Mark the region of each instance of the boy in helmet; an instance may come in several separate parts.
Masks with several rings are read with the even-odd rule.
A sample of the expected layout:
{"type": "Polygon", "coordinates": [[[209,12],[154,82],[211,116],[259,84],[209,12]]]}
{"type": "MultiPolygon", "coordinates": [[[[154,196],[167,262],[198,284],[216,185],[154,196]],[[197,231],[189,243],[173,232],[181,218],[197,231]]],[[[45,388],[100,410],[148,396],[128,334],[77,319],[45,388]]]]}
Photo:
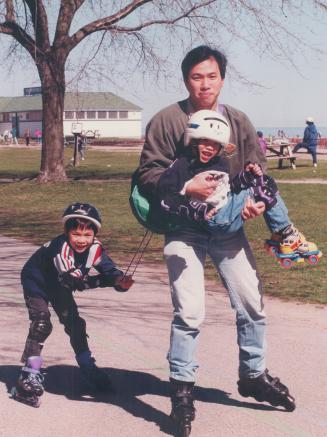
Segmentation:
{"type": "Polygon", "coordinates": [[[25,300],[31,323],[21,361],[25,364],[13,392],[16,399],[34,406],[39,406],[38,397],[43,394],[43,376],[40,371],[42,363],[41,352],[45,341],[52,331],[49,308],[50,303],[69,337],[78,364],[84,377],[93,389],[104,390],[110,388],[110,382],[106,373],[97,367],[88,345],[85,320],[80,315],[72,293],[76,290],[82,291],[90,288],[103,287],[113,287],[117,291],[127,291],[133,283],[132,278],[123,274],[105,252],[101,243],[96,236],[101,227],[101,218],[97,209],[92,205],[85,203],[75,203],[67,207],[63,215],[64,233],[45,244],[34,253],[22,268],[21,277],[25,300]],[[89,273],[92,267],[98,274],[90,276],[89,273]]]}
{"type": "Polygon", "coordinates": [[[250,204],[249,208],[261,208],[264,203],[265,211],[264,215],[267,225],[272,233],[271,239],[282,254],[291,254],[295,252],[303,255],[309,252],[317,251],[316,245],[306,240],[289,219],[287,210],[280,197],[278,202],[276,196],[278,192],[277,185],[271,177],[264,175],[260,165],[256,163],[248,163],[242,171],[232,179],[229,176],[228,156],[236,152],[236,146],[229,143],[230,133],[229,124],[224,116],[215,111],[209,110],[199,110],[191,116],[185,131],[184,140],[186,146],[190,146],[186,151],[186,156],[177,159],[161,176],[158,183],[158,188],[161,209],[184,220],[199,222],[206,229],[213,232],[237,232],[243,225],[242,211],[249,196],[254,202],[250,204]],[[185,196],[187,185],[195,179],[198,173],[205,173],[207,180],[215,182],[215,189],[211,195],[204,200],[185,196]]]}

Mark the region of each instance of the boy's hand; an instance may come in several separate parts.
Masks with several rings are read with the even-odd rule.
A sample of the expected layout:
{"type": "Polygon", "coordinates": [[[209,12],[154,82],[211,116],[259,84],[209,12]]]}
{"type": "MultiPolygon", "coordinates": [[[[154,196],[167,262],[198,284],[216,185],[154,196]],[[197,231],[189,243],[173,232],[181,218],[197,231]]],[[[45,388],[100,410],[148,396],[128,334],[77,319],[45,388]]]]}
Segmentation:
{"type": "Polygon", "coordinates": [[[84,291],[86,287],[83,277],[76,277],[72,275],[68,272],[64,272],[58,278],[61,285],[63,287],[70,291],[74,291],[76,290],[80,291],[84,291]]]}
{"type": "Polygon", "coordinates": [[[207,180],[208,175],[204,173],[200,173],[195,176],[194,177],[191,182],[188,183],[186,189],[186,194],[191,197],[197,199],[201,201],[205,200],[208,197],[214,192],[217,187],[218,183],[213,179],[207,180]]]}
{"type": "Polygon", "coordinates": [[[116,291],[123,292],[124,292],[128,291],[135,281],[132,279],[132,275],[124,275],[122,276],[121,276],[116,279],[114,287],[116,291]]]}
{"type": "Polygon", "coordinates": [[[206,213],[205,220],[207,221],[211,219],[216,213],[217,212],[217,208],[213,207],[215,208],[213,208],[206,213]]]}

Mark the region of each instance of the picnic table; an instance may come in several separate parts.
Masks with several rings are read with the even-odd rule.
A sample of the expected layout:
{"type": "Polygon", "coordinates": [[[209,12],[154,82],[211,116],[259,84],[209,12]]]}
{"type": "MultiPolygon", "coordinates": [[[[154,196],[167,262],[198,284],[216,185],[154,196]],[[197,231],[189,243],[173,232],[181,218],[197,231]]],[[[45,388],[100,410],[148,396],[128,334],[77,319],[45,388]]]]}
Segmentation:
{"type": "Polygon", "coordinates": [[[283,166],[283,161],[288,160],[293,170],[297,168],[295,162],[296,158],[293,154],[292,148],[293,144],[288,141],[288,140],[284,138],[282,139],[274,139],[270,144],[269,142],[267,146],[267,150],[272,154],[265,156],[268,158],[279,158],[278,167],[280,170],[283,166]]]}

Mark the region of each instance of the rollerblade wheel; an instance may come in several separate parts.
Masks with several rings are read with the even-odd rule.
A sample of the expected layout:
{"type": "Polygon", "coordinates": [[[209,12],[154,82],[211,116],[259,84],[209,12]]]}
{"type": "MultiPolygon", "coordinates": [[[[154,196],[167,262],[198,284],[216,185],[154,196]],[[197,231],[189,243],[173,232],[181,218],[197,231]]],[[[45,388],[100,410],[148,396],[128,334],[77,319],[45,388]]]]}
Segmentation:
{"type": "Polygon", "coordinates": [[[178,431],[178,432],[177,436],[180,437],[189,437],[191,434],[191,426],[187,426],[187,427],[180,428],[178,431]]]}
{"type": "Polygon", "coordinates": [[[276,256],[277,249],[273,246],[272,246],[267,243],[265,243],[264,247],[267,253],[272,256],[276,256]]]}
{"type": "Polygon", "coordinates": [[[18,391],[16,387],[11,388],[11,395],[12,399],[30,406],[37,408],[40,406],[40,400],[38,396],[34,395],[29,395],[23,394],[18,391]]]}
{"type": "Polygon", "coordinates": [[[312,265],[314,265],[318,263],[319,261],[319,257],[316,255],[310,255],[308,258],[308,263],[312,265]]]}
{"type": "Polygon", "coordinates": [[[281,259],[280,262],[281,266],[286,269],[290,269],[292,267],[293,263],[293,261],[289,258],[283,258],[285,259],[281,259]]]}
{"type": "Polygon", "coordinates": [[[294,398],[293,399],[290,395],[285,401],[284,408],[285,406],[286,411],[291,412],[295,410],[296,406],[294,398]]]}

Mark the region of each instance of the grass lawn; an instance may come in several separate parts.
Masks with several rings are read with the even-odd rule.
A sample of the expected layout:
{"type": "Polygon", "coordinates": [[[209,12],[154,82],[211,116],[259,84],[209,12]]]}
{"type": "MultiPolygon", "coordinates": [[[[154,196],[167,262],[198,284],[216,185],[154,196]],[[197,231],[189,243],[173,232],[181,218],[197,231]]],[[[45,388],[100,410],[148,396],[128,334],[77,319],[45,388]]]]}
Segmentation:
{"type": "MultiPolygon", "coordinates": [[[[65,207],[71,202],[78,201],[94,203],[101,211],[104,225],[100,236],[113,258],[123,267],[127,265],[144,232],[132,215],[128,204],[129,180],[121,180],[125,177],[129,178],[138,163],[138,154],[130,152],[118,153],[88,150],[87,158],[78,169],[71,171],[78,171],[77,176],[95,178],[87,181],[71,181],[64,183],[40,185],[33,181],[24,181],[7,184],[0,184],[0,199],[2,206],[0,213],[1,234],[31,241],[37,244],[41,244],[61,232],[60,218],[65,207]]],[[[307,302],[327,304],[327,279],[326,256],[316,266],[300,265],[288,270],[282,269],[263,249],[264,239],[270,236],[262,218],[246,222],[246,231],[255,254],[260,272],[264,282],[266,293],[286,299],[295,299],[307,302]]],[[[327,239],[325,222],[327,215],[327,185],[305,184],[280,184],[280,191],[288,207],[291,218],[308,239],[318,243],[320,249],[327,255],[327,239]]],[[[0,170],[0,178],[27,175],[28,171],[37,173],[39,153],[34,150],[17,149],[8,151],[1,151],[0,170]]],[[[162,236],[154,235],[145,257],[149,261],[162,262],[162,236]]],[[[287,174],[287,180],[298,170],[271,170],[270,172],[276,179],[283,179],[282,175],[287,174]]],[[[321,163],[318,174],[320,179],[327,174],[327,161],[321,163]]],[[[304,177],[313,178],[312,167],[301,167],[304,177]]],[[[209,262],[207,272],[209,277],[216,276],[209,262]]]]}
{"type": "MultiPolygon", "coordinates": [[[[131,152],[117,153],[91,149],[87,150],[85,161],[80,161],[80,165],[74,168],[70,164],[70,160],[73,155],[73,148],[65,148],[65,162],[67,175],[72,178],[112,179],[113,178],[128,178],[138,165],[139,157],[139,153],[135,152],[131,152]]],[[[10,148],[2,148],[0,151],[0,178],[14,178],[23,179],[36,177],[39,171],[41,155],[41,151],[31,148],[18,149],[10,148]]]]}

